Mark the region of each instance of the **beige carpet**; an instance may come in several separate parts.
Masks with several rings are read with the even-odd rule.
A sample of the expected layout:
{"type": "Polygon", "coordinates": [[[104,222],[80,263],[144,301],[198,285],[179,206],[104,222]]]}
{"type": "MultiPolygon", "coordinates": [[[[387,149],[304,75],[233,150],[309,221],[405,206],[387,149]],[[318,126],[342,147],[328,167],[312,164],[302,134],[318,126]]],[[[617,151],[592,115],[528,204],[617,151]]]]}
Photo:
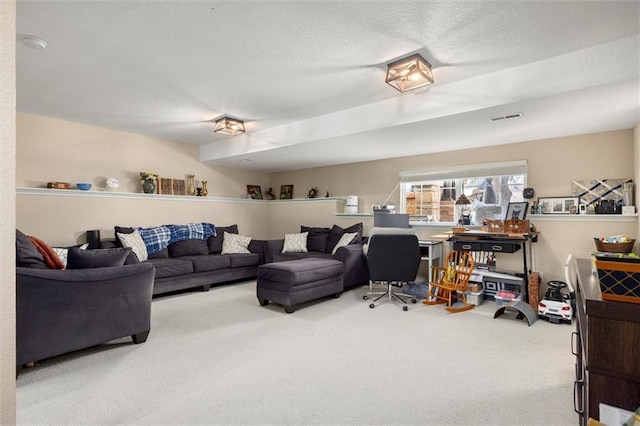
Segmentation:
{"type": "Polygon", "coordinates": [[[22,371],[17,383],[18,421],[22,425],[121,424],[190,424],[447,425],[577,425],[578,416],[573,412],[574,358],[570,350],[570,336],[575,327],[537,321],[532,327],[510,315],[494,319],[495,303],[487,301],[472,311],[450,315],[438,306],[412,305],[407,313],[388,303],[371,310],[362,298],[366,286],[345,293],[342,297],[309,304],[288,315],[278,306],[260,307],[255,296],[255,281],[215,288],[206,293],[194,292],[153,300],[152,327],[148,342],[137,346],[126,340],[41,362],[38,367],[22,371]]]}

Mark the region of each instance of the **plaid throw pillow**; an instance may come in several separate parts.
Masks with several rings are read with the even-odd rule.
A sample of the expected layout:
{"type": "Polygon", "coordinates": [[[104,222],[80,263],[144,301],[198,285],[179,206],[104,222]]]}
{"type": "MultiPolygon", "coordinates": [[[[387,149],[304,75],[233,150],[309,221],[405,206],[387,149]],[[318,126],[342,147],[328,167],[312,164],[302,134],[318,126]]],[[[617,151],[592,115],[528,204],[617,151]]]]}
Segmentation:
{"type": "Polygon", "coordinates": [[[171,238],[171,230],[165,226],[159,226],[161,227],[145,228],[137,228],[146,246],[148,255],[154,254],[159,252],[168,246],[171,238]]]}

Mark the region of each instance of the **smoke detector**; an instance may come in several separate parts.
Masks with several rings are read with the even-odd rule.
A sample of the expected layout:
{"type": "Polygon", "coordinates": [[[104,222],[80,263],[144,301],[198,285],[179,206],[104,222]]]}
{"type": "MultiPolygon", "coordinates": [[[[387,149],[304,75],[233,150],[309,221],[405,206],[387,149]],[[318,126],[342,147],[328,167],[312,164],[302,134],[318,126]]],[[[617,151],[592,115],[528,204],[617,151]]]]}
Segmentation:
{"type": "Polygon", "coordinates": [[[47,45],[46,41],[38,37],[30,35],[20,35],[18,38],[24,45],[30,48],[37,50],[42,50],[46,49],[47,45]]]}

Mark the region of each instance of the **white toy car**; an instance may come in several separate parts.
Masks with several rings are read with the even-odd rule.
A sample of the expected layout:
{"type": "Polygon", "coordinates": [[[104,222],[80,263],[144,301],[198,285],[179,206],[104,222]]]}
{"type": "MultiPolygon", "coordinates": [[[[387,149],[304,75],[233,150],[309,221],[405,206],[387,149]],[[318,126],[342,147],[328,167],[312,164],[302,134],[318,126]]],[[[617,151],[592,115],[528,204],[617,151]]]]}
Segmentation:
{"type": "Polygon", "coordinates": [[[538,303],[538,317],[541,319],[546,319],[550,322],[555,323],[565,322],[571,324],[575,308],[575,299],[572,299],[573,288],[570,294],[563,292],[562,289],[570,287],[567,283],[560,281],[550,281],[547,283],[548,287],[543,299],[538,303]]]}

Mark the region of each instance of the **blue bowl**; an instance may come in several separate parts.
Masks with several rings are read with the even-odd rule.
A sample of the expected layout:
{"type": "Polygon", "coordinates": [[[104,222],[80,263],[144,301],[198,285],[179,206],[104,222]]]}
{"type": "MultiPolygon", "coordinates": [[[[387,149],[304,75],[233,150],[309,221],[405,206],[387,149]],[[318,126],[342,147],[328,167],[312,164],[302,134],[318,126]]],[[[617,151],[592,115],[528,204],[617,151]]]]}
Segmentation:
{"type": "Polygon", "coordinates": [[[93,184],[87,183],[77,183],[76,185],[77,189],[86,191],[91,189],[92,185],[93,184]]]}

